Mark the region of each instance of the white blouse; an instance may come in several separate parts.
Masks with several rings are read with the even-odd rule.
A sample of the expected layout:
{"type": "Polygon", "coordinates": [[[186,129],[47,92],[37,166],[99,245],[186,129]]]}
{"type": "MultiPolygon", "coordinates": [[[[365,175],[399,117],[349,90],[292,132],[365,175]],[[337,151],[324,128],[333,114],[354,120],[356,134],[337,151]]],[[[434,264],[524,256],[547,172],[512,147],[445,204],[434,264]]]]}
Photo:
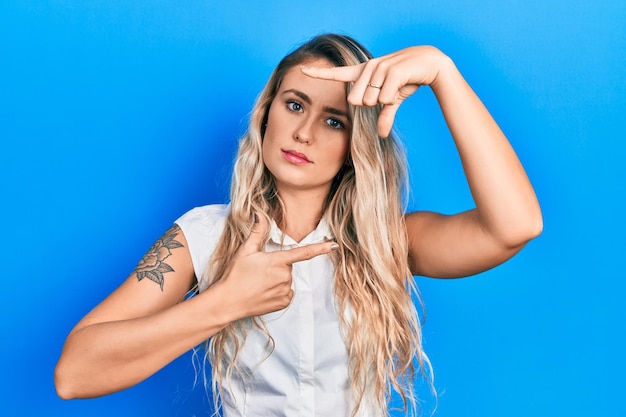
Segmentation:
{"type": "MultiPolygon", "coordinates": [[[[252,326],[238,358],[238,364],[247,376],[234,375],[229,382],[223,374],[225,385],[222,389],[222,404],[224,417],[281,416],[350,416],[353,406],[348,370],[348,354],[341,332],[333,295],[333,282],[334,272],[332,263],[327,255],[320,255],[310,260],[294,263],[293,270],[294,299],[286,309],[262,316],[275,345],[273,352],[268,357],[267,338],[263,332],[252,326]]],[[[209,260],[223,231],[229,207],[225,205],[212,205],[196,208],[188,212],[176,221],[185,235],[201,292],[207,288],[206,272],[209,260]]],[[[319,242],[332,237],[326,221],[322,219],[315,230],[298,243],[281,232],[273,221],[271,226],[270,239],[264,250],[273,251],[283,248],[288,249],[319,242]]],[[[374,416],[376,408],[363,402],[357,416],[374,416]]]]}

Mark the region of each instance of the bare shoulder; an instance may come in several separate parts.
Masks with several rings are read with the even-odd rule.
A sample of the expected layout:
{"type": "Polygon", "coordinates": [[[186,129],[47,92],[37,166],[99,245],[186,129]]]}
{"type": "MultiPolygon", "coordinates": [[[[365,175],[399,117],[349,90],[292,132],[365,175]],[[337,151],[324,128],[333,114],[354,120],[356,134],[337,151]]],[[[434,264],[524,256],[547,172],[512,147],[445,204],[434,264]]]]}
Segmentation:
{"type": "Polygon", "coordinates": [[[86,326],[102,322],[132,319],[157,313],[182,301],[195,284],[196,280],[190,255],[185,237],[179,226],[175,224],[154,242],[139,262],[134,270],[120,286],[108,296],[80,321],[71,332],[75,332],[86,326]]]}

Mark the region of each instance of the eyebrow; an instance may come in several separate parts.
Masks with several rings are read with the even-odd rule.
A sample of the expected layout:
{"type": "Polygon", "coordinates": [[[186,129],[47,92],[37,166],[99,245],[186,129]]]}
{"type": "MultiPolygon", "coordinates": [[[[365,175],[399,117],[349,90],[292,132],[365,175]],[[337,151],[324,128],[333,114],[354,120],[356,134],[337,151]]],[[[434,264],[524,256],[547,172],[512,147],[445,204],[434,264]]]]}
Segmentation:
{"type": "MultiPolygon", "coordinates": [[[[302,92],[298,90],[294,89],[288,89],[281,94],[284,95],[288,93],[292,93],[297,96],[310,105],[312,101],[309,96],[302,92]]],[[[326,106],[322,109],[326,112],[337,115],[342,116],[350,120],[350,117],[348,113],[344,111],[331,107],[326,106]]]]}

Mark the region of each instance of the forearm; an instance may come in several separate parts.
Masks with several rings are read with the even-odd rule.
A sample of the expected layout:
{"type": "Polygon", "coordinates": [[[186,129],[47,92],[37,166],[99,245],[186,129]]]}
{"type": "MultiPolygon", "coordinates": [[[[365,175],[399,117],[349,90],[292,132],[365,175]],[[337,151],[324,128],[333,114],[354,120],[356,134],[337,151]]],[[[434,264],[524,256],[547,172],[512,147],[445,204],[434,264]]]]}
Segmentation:
{"type": "Polygon", "coordinates": [[[221,314],[214,294],[204,293],[150,316],[119,321],[115,321],[92,324],[78,330],[69,336],[55,372],[55,381],[59,395],[63,398],[83,398],[100,396],[121,390],[134,385],[149,377],[176,358],[215,334],[229,323],[229,319],[221,314]]]}
{"type": "Polygon", "coordinates": [[[439,72],[435,82],[431,85],[456,144],[476,206],[480,226],[504,245],[517,246],[524,243],[539,233],[542,227],[541,213],[536,196],[522,165],[507,139],[480,100],[475,94],[451,61],[446,59],[439,72]]]}

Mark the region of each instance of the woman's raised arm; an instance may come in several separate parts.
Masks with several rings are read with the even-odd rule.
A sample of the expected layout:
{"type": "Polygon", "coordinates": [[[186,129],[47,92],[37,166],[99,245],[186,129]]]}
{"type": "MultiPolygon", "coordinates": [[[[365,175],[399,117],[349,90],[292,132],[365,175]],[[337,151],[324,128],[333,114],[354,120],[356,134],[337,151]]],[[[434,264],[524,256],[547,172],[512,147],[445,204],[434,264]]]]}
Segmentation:
{"type": "Polygon", "coordinates": [[[448,216],[427,212],[410,213],[406,218],[411,252],[411,268],[415,274],[436,277],[460,277],[478,273],[500,264],[515,254],[530,240],[540,234],[543,226],[541,211],[535,193],[522,165],[507,139],[483,104],[464,79],[450,59],[439,68],[437,79],[430,85],[439,103],[459,153],[476,208],[453,216],[448,216]]]}
{"type": "Polygon", "coordinates": [[[465,212],[450,216],[429,212],[408,213],[406,220],[410,249],[410,266],[414,274],[435,277],[461,277],[484,271],[510,258],[542,231],[542,216],[535,193],[519,160],[507,139],[480,100],[466,82],[451,59],[434,47],[418,46],[401,50],[356,66],[333,68],[302,68],[303,72],[309,76],[355,83],[347,99],[351,104],[361,106],[383,105],[378,122],[378,134],[384,138],[389,134],[397,110],[401,103],[421,86],[426,85],[431,87],[438,101],[460,155],[476,208],[465,212]]]}

